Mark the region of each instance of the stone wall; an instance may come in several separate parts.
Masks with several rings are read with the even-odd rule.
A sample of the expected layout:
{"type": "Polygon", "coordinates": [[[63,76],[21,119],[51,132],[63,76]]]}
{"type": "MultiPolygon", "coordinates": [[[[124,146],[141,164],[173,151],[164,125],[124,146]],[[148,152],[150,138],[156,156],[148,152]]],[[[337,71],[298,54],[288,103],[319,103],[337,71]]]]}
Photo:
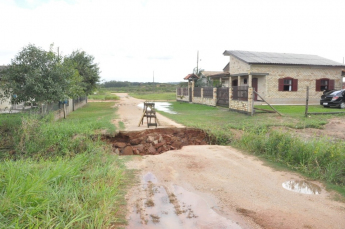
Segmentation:
{"type": "Polygon", "coordinates": [[[231,100],[229,102],[229,109],[243,112],[247,113],[251,111],[248,111],[248,101],[231,100]]]}
{"type": "Polygon", "coordinates": [[[230,74],[247,73],[250,68],[250,65],[245,63],[242,61],[236,58],[237,57],[230,56],[230,74]]]}

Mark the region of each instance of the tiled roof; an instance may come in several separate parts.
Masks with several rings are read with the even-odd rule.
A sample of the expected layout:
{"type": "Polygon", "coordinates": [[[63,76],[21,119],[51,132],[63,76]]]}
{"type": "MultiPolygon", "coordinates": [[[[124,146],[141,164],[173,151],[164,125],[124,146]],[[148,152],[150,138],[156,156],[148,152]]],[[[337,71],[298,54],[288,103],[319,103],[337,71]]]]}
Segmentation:
{"type": "Polygon", "coordinates": [[[198,80],[199,77],[193,73],[194,74],[188,74],[185,78],[184,76],[184,80],[187,80],[191,78],[197,78],[198,80]]]}
{"type": "Polygon", "coordinates": [[[282,53],[257,52],[248,51],[226,50],[222,55],[229,56],[231,55],[249,64],[264,64],[287,65],[307,65],[328,66],[345,66],[344,64],[315,55],[298,54],[282,53]]]}

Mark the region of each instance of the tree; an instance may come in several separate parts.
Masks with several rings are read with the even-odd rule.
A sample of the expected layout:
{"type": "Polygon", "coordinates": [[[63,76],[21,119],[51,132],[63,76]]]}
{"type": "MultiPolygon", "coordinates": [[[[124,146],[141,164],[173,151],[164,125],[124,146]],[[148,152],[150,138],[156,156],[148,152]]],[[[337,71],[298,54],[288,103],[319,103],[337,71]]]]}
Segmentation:
{"type": "Polygon", "coordinates": [[[1,77],[3,92],[0,97],[6,97],[11,99],[13,103],[17,103],[29,101],[34,101],[40,104],[61,101],[82,93],[82,89],[80,83],[82,79],[73,67],[73,63],[69,61],[65,61],[53,51],[53,44],[48,52],[31,44],[21,50],[15,58],[11,60],[11,64],[3,71],[1,77]]]}
{"type": "Polygon", "coordinates": [[[78,72],[78,73],[82,78],[80,85],[83,89],[85,95],[89,95],[90,94],[97,89],[97,83],[99,82],[100,78],[100,71],[98,66],[99,65],[94,63],[94,57],[90,55],[88,55],[85,51],[81,51],[77,50],[78,51],[73,51],[72,54],[65,58],[67,60],[65,61],[70,61],[72,62],[74,67],[78,72]]]}

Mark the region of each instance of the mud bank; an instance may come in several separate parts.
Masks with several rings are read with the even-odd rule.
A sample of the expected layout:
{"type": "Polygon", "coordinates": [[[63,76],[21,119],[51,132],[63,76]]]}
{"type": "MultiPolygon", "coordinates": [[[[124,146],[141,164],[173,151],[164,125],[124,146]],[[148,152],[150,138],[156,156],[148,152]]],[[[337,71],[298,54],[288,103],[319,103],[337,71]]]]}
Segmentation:
{"type": "Polygon", "coordinates": [[[109,136],[103,136],[103,140],[111,144],[113,148],[113,152],[119,155],[156,155],[171,150],[176,150],[180,149],[184,146],[191,145],[208,145],[212,138],[208,134],[203,131],[198,129],[188,128],[157,128],[155,129],[149,129],[141,131],[129,131],[119,132],[115,137],[109,136]]]}

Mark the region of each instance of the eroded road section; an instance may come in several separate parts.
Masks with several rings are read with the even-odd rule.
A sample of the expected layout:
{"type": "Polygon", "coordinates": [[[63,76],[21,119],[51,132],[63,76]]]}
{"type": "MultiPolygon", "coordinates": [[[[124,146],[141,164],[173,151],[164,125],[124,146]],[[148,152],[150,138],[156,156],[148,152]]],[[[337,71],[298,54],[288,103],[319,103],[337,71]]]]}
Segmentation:
{"type": "MultiPolygon", "coordinates": [[[[201,145],[185,146],[181,149],[168,151],[157,155],[135,156],[127,164],[128,169],[136,169],[138,184],[133,186],[127,195],[128,207],[128,228],[247,228],[283,229],[298,228],[305,229],[326,228],[345,229],[345,203],[334,200],[335,194],[327,191],[321,183],[314,181],[306,181],[305,177],[289,172],[276,170],[263,164],[258,158],[248,155],[229,146],[201,145]],[[310,194],[304,194],[295,190],[305,189],[306,184],[311,187],[318,187],[310,194]],[[288,186],[294,187],[294,192],[285,188],[288,186]],[[301,188],[296,189],[296,182],[301,188]]],[[[140,116],[136,105],[142,101],[124,95],[118,105],[120,118],[125,124],[127,130],[135,129],[140,116]]],[[[176,127],[175,123],[163,118],[165,124],[161,127],[176,127]]]]}

